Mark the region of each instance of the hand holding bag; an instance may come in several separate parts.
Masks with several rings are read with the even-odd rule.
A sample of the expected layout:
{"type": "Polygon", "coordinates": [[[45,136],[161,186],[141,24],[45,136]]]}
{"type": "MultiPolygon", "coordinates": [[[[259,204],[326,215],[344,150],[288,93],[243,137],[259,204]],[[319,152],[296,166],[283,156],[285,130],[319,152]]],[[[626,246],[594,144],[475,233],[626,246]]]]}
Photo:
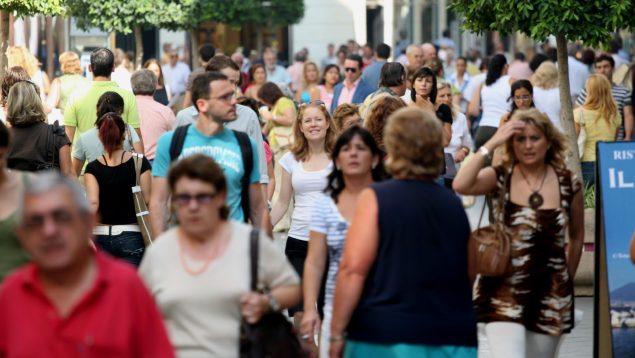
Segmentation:
{"type": "Polygon", "coordinates": [[[577,140],[578,149],[579,153],[579,157],[581,160],[584,154],[587,135],[585,128],[584,112],[584,108],[580,108],[580,118],[579,122],[580,128],[579,134],[577,140]]]}
{"type": "MultiPolygon", "coordinates": [[[[286,358],[296,358],[305,357],[304,353],[291,323],[279,312],[273,312],[269,311],[262,316],[258,322],[254,324],[250,324],[243,319],[241,322],[240,333],[240,358],[263,358],[267,357],[286,358]]],[[[250,287],[253,292],[258,292],[257,282],[258,278],[258,242],[260,234],[257,229],[252,229],[250,240],[250,261],[251,281],[250,287]]]]}
{"type": "Polygon", "coordinates": [[[151,245],[153,241],[150,223],[149,213],[140,184],[141,167],[142,165],[143,155],[138,153],[132,152],[132,159],[134,162],[135,169],[136,185],[132,189],[134,203],[137,220],[140,230],[142,236],[146,247],[151,245]]]}
{"type": "Polygon", "coordinates": [[[477,229],[472,232],[469,238],[468,247],[468,253],[469,267],[475,268],[475,272],[483,276],[492,276],[497,277],[504,276],[509,270],[511,259],[511,235],[504,223],[504,217],[505,193],[507,189],[507,182],[509,179],[509,173],[506,173],[503,185],[498,199],[499,207],[499,214],[494,223],[481,229],[480,226],[486,203],[484,202],[477,229]]]}

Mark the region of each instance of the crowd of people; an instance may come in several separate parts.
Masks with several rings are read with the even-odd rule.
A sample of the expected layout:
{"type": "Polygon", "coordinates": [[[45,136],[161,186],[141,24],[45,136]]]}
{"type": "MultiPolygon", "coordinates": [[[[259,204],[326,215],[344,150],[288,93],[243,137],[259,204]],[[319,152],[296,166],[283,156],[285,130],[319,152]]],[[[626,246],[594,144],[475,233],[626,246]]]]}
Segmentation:
{"type": "Polygon", "coordinates": [[[44,87],[24,65],[10,64],[1,83],[3,115],[0,130],[0,356],[52,356],[191,357],[239,357],[240,322],[257,323],[267,312],[286,312],[308,354],[323,357],[477,357],[477,323],[483,322],[492,357],[556,357],[561,338],[574,328],[573,281],[583,248],[583,189],[595,186],[595,142],[633,139],[632,91],[614,79],[616,56],[570,46],[571,96],[577,104],[574,114],[576,134],[584,130],[586,140],[580,144],[583,178],[577,178],[564,162],[567,149],[560,108],[557,70],[552,52],[538,53],[528,62],[523,54],[495,53],[482,59],[475,50],[455,59],[452,42],[405,46],[396,54],[387,44],[360,46],[352,40],[319,61],[312,61],[306,48],[297,53],[288,69],[279,64],[276,50],[267,47],[260,58],[245,58],[239,51],[228,57],[207,43],[199,48],[198,68],[193,71],[172,50],[162,59],[149,59],[132,72],[124,51],[101,48],[92,51],[86,80],[76,53],[66,52],[59,56],[61,75],[44,87]],[[492,219],[513,232],[508,270],[500,277],[477,275],[467,251],[471,228],[464,207],[471,196],[486,196],[492,219]],[[258,292],[250,291],[249,240],[252,229],[258,229],[258,292]],[[270,239],[276,230],[287,234],[283,253],[270,239]],[[149,212],[139,212],[138,197],[144,198],[149,212]],[[150,225],[144,229],[139,217],[149,215],[150,225]]]}

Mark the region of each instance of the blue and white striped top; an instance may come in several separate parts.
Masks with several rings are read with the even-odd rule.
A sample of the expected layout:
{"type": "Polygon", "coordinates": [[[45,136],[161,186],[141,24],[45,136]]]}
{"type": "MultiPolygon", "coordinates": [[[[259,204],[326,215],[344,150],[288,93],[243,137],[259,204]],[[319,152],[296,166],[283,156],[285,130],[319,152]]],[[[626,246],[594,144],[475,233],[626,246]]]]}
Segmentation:
{"type": "Polygon", "coordinates": [[[333,300],[337,274],[344,247],[344,244],[349,226],[349,223],[342,216],[332,198],[325,193],[316,202],[313,209],[311,220],[310,231],[325,234],[327,239],[329,263],[326,285],[325,298],[325,311],[331,310],[333,300]]]}

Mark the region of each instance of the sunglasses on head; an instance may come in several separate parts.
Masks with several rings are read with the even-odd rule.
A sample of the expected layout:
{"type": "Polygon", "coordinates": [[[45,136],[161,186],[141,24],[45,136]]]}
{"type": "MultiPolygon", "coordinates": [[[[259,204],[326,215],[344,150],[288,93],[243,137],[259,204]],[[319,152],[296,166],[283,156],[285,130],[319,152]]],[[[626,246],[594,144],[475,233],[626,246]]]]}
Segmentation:
{"type": "Polygon", "coordinates": [[[22,82],[31,84],[34,88],[37,94],[39,95],[40,93],[40,89],[38,85],[34,82],[31,80],[28,79],[24,80],[20,80],[15,83],[19,83],[22,82]]]}
{"type": "Polygon", "coordinates": [[[345,67],[345,71],[348,72],[356,73],[359,70],[356,68],[347,67],[346,69],[345,67]]]}
{"type": "Polygon", "coordinates": [[[319,100],[315,100],[317,101],[306,102],[308,103],[303,103],[299,105],[300,108],[305,106],[312,105],[326,107],[326,105],[323,101],[319,100]]]}

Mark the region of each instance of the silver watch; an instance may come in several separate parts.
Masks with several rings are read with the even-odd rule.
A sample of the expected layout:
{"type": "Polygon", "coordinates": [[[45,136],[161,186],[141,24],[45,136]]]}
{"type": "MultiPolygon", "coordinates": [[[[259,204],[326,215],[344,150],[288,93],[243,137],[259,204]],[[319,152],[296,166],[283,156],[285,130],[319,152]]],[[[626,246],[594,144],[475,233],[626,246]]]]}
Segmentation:
{"type": "Polygon", "coordinates": [[[269,292],[267,295],[269,307],[270,311],[275,312],[279,312],[280,310],[280,305],[276,298],[271,294],[269,292]]]}
{"type": "Polygon", "coordinates": [[[483,145],[483,146],[480,147],[478,151],[484,158],[489,158],[490,156],[490,150],[483,145]]]}

